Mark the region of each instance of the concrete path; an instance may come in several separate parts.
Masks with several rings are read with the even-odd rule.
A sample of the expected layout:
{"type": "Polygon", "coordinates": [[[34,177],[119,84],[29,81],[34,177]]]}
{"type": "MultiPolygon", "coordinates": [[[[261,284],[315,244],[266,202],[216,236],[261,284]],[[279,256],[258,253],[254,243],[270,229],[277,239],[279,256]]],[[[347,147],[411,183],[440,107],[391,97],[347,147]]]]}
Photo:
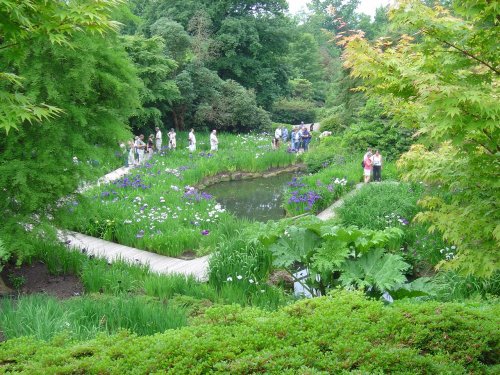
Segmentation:
{"type": "Polygon", "coordinates": [[[77,191],[78,193],[82,193],[86,191],[95,186],[99,186],[103,184],[109,183],[114,181],[117,180],[130,172],[133,168],[134,167],[121,167],[109,173],[98,179],[96,184],[86,184],[80,187],[77,191]]]}
{"type": "MultiPolygon", "coordinates": [[[[87,254],[106,259],[110,262],[121,260],[133,264],[138,264],[147,265],[152,272],[163,274],[179,274],[188,276],[191,275],[200,281],[208,281],[208,265],[209,255],[191,260],[185,260],[164,256],[154,253],[118,244],[72,231],[65,231],[59,230],[58,235],[60,240],[66,243],[69,248],[83,251],[87,254]]],[[[99,178],[96,185],[85,185],[77,190],[81,193],[94,186],[109,183],[119,179],[131,171],[134,167],[122,167],[99,178]]]]}
{"type": "Polygon", "coordinates": [[[345,198],[349,197],[355,194],[357,190],[361,188],[364,184],[362,183],[358,183],[353,190],[340,199],[338,200],[326,209],[318,214],[317,217],[322,220],[327,220],[332,218],[336,215],[335,210],[337,208],[343,205],[345,198]]]}
{"type": "Polygon", "coordinates": [[[209,255],[191,260],[184,260],[160,255],[107,241],[75,232],[69,231],[59,231],[58,235],[61,241],[65,242],[69,248],[75,249],[84,252],[86,254],[106,259],[110,262],[121,260],[131,264],[140,264],[149,266],[150,271],[162,274],[179,274],[187,276],[193,275],[199,281],[208,281],[208,265],[209,255]]]}

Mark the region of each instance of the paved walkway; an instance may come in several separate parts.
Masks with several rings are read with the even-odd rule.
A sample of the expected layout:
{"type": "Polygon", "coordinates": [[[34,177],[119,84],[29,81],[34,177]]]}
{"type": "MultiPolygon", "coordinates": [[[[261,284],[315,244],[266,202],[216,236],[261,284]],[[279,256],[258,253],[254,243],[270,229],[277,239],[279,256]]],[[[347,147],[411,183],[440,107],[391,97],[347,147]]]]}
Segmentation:
{"type": "Polygon", "coordinates": [[[128,173],[134,168],[132,167],[121,167],[109,173],[102,177],[97,180],[96,184],[86,184],[77,189],[78,193],[82,193],[91,188],[95,186],[100,186],[98,185],[109,183],[119,179],[128,173]]]}
{"type": "Polygon", "coordinates": [[[355,194],[357,190],[361,188],[364,184],[362,183],[358,183],[353,190],[340,199],[338,200],[329,207],[323,211],[318,214],[317,217],[322,220],[327,220],[332,218],[336,215],[335,210],[337,208],[343,205],[345,198],[349,197],[355,194]]]}
{"type": "Polygon", "coordinates": [[[162,274],[180,274],[188,276],[191,275],[200,281],[204,281],[208,280],[208,263],[209,255],[191,260],[184,260],[165,256],[149,252],[118,244],[72,231],[59,231],[58,235],[61,240],[67,243],[70,248],[79,250],[87,254],[106,259],[110,262],[121,260],[131,264],[137,264],[148,265],[151,271],[162,274]]]}
{"type": "MultiPolygon", "coordinates": [[[[191,260],[185,260],[169,257],[146,251],[118,244],[82,234],[76,232],[60,230],[58,234],[60,240],[67,243],[69,248],[76,249],[90,255],[106,259],[110,262],[121,260],[133,264],[137,264],[148,265],[151,271],[162,274],[179,274],[189,276],[193,276],[200,281],[204,281],[208,280],[208,265],[209,255],[191,260]]],[[[128,167],[122,167],[113,171],[98,179],[97,185],[109,183],[118,179],[130,172],[134,168],[128,167]]],[[[86,185],[77,190],[81,193],[96,185],[86,185]]]]}

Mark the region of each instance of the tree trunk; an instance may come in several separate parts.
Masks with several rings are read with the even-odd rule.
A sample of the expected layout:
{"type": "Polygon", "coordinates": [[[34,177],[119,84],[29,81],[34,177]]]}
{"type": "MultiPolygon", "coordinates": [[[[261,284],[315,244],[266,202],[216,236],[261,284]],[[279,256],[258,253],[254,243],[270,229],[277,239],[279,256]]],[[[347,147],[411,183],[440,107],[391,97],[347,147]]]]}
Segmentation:
{"type": "Polygon", "coordinates": [[[9,295],[13,293],[13,290],[8,287],[7,286],[4,282],[1,276],[0,277],[0,297],[2,296],[9,295]]]}
{"type": "Polygon", "coordinates": [[[177,132],[179,130],[179,126],[178,121],[177,112],[174,110],[172,110],[172,117],[174,122],[174,126],[177,132]]]}

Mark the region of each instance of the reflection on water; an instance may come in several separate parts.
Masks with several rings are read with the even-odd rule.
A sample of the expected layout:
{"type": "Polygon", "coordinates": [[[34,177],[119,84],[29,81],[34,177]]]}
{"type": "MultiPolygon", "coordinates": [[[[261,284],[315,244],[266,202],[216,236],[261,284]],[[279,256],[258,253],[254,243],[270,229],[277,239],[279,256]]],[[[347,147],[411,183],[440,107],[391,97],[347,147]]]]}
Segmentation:
{"type": "Polygon", "coordinates": [[[210,194],[229,211],[239,217],[244,217],[260,221],[275,220],[285,217],[285,211],[281,206],[283,193],[287,183],[297,174],[293,173],[284,173],[277,176],[266,178],[260,178],[245,180],[222,182],[205,188],[204,191],[210,194]]]}

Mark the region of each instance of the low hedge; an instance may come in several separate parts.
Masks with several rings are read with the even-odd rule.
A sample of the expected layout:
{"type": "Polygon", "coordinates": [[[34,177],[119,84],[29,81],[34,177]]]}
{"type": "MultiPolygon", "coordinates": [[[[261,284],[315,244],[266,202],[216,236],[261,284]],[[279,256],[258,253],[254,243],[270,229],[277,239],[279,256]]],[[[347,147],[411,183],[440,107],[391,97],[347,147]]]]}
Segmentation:
{"type": "Polygon", "coordinates": [[[272,313],[233,305],[212,307],[191,326],[151,336],[138,337],[125,331],[112,336],[102,335],[93,340],[84,342],[69,342],[62,337],[46,342],[25,338],[11,340],[0,344],[0,372],[39,374],[53,373],[62,374],[88,373],[95,374],[143,374],[156,372],[178,374],[227,373],[235,374],[264,373],[282,374],[379,373],[433,374],[498,373],[500,311],[498,303],[490,305],[426,302],[397,302],[390,306],[368,299],[358,292],[337,291],[330,296],[300,301],[272,313]]]}

